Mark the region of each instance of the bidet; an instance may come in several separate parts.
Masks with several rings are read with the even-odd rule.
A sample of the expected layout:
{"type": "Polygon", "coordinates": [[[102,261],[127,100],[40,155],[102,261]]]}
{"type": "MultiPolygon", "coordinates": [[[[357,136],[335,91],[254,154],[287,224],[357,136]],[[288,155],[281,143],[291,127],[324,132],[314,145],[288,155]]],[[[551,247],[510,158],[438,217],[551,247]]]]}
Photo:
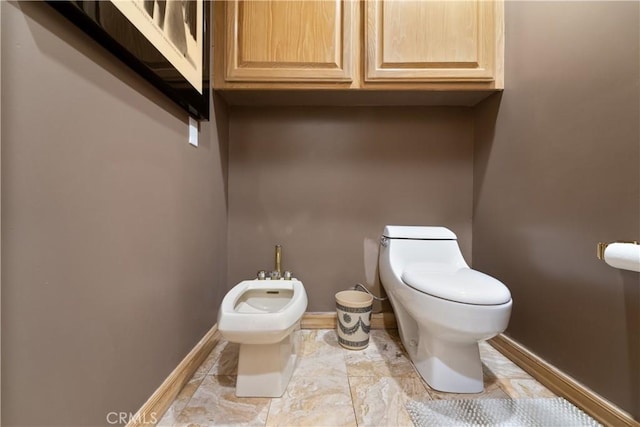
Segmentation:
{"type": "Polygon", "coordinates": [[[232,288],[223,299],[218,316],[218,329],[223,337],[229,341],[240,344],[236,385],[236,395],[240,397],[280,397],[284,392],[293,372],[297,358],[300,325],[300,321],[306,309],[308,300],[303,284],[298,280],[292,278],[288,280],[254,279],[241,282],[232,288]]]}

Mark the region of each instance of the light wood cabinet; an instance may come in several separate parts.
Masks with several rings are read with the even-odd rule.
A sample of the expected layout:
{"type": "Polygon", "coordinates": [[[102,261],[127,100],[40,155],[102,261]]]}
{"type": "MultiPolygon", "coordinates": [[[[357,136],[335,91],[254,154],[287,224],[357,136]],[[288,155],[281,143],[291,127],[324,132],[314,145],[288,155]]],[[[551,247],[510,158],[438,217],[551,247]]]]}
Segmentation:
{"type": "Polygon", "coordinates": [[[365,12],[366,27],[365,32],[366,55],[365,82],[483,82],[494,83],[494,88],[502,88],[503,22],[503,5],[501,1],[481,0],[378,0],[367,2],[365,12]]]}
{"type": "Polygon", "coordinates": [[[503,88],[503,61],[504,43],[503,0],[229,0],[215,2],[214,46],[214,89],[333,89],[380,91],[419,91],[423,90],[459,92],[472,91],[491,91],[503,88]]]}
{"type": "Polygon", "coordinates": [[[354,77],[353,45],[356,35],[355,1],[347,0],[300,1],[264,0],[248,1],[225,1],[226,10],[225,71],[225,82],[351,82],[354,77]]]}

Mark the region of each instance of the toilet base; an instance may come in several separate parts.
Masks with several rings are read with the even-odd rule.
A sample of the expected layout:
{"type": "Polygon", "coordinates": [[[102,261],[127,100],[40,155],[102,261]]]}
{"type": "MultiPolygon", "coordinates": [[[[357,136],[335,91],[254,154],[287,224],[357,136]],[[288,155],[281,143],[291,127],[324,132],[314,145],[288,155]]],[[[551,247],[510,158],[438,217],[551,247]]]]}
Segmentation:
{"type": "Polygon", "coordinates": [[[450,342],[442,340],[426,338],[422,336],[412,359],[417,370],[430,387],[438,391],[453,393],[481,393],[484,389],[482,365],[477,342],[468,343],[450,342]]]}
{"type": "Polygon", "coordinates": [[[296,331],[275,344],[240,344],[239,353],[237,381],[235,394],[239,397],[281,397],[284,393],[292,375],[297,356],[295,341],[296,331]]]}

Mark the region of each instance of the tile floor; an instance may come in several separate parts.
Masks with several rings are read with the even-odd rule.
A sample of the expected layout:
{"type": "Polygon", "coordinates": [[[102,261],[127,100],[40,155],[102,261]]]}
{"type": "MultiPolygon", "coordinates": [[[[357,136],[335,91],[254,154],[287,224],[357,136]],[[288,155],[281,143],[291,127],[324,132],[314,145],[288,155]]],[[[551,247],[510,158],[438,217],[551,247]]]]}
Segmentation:
{"type": "Polygon", "coordinates": [[[404,404],[409,400],[443,399],[555,397],[555,395],[485,342],[480,348],[485,378],[485,392],[474,395],[460,395],[441,393],[430,389],[418,375],[402,347],[396,330],[372,330],[369,347],[361,351],[346,350],[339,345],[334,330],[301,330],[300,358],[285,394],[280,398],[238,398],[234,395],[237,366],[238,344],[220,341],[178,396],[157,426],[203,426],[226,425],[295,426],[413,426],[404,404]]]}

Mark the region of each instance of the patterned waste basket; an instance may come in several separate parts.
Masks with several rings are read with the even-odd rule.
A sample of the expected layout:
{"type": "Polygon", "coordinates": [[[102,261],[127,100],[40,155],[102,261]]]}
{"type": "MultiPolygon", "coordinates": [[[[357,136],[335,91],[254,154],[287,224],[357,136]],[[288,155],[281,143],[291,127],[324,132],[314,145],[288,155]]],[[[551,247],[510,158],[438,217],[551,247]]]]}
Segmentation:
{"type": "Polygon", "coordinates": [[[353,350],[360,350],[368,347],[372,311],[373,297],[367,293],[353,290],[349,290],[338,292],[335,296],[336,300],[337,322],[337,333],[339,343],[345,348],[353,350]]]}

